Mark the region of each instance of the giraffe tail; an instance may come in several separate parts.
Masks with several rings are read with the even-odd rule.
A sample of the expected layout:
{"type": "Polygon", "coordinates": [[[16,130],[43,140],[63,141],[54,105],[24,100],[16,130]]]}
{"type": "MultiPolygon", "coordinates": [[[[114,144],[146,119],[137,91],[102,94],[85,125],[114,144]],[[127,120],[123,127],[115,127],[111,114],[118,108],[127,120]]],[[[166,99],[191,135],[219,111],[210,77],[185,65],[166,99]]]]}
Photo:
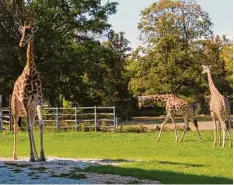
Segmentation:
{"type": "Polygon", "coordinates": [[[194,125],[197,129],[198,127],[198,125],[197,120],[194,120],[194,125]]]}

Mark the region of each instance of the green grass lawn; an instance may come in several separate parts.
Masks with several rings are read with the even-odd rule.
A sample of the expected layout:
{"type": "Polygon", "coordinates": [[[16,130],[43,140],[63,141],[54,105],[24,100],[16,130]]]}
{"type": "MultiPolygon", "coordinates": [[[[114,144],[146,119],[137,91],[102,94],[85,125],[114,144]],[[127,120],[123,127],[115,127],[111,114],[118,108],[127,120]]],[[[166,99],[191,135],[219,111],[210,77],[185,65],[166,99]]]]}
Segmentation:
{"type": "MultiPolygon", "coordinates": [[[[196,132],[188,132],[183,142],[179,143],[175,143],[174,132],[163,132],[160,142],[156,142],[156,133],[105,133],[101,132],[97,133],[91,132],[50,132],[46,131],[44,137],[45,152],[46,156],[68,157],[75,158],[98,158],[116,160],[135,160],[132,162],[126,162],[117,167],[111,166],[91,167],[86,170],[93,171],[97,171],[103,173],[107,173],[134,176],[140,178],[144,178],[158,180],[164,183],[172,183],[213,184],[232,184],[233,172],[232,150],[229,145],[230,144],[227,140],[225,148],[213,147],[213,131],[202,131],[204,142],[199,142],[196,132]]],[[[0,132],[0,157],[11,157],[13,145],[13,134],[4,132],[0,132]]],[[[28,134],[25,132],[19,132],[18,137],[18,156],[29,156],[29,147],[28,134]]],[[[34,135],[39,148],[39,134],[37,130],[34,135]]]]}

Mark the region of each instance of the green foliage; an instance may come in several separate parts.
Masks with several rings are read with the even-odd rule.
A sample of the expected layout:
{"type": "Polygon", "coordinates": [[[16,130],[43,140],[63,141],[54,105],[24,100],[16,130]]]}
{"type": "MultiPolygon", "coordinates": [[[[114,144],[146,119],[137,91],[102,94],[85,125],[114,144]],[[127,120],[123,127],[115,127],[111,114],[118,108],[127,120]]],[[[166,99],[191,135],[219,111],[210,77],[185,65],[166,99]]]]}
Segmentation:
{"type": "Polygon", "coordinates": [[[224,62],[226,74],[226,79],[229,83],[230,87],[234,88],[233,87],[233,43],[228,43],[222,48],[221,53],[221,57],[224,62]]]}
{"type": "MultiPolygon", "coordinates": [[[[175,93],[189,100],[190,102],[201,99],[205,94],[209,94],[208,84],[206,76],[202,75],[201,64],[211,64],[214,77],[216,84],[220,88],[222,93],[231,94],[232,92],[227,83],[226,76],[222,69],[224,65],[220,52],[224,44],[222,40],[218,44],[217,37],[213,40],[211,28],[212,24],[207,12],[203,11],[201,7],[194,0],[190,1],[181,1],[161,0],[153,4],[141,12],[142,17],[138,27],[141,32],[141,39],[145,44],[135,50],[126,67],[127,73],[130,79],[129,88],[132,93],[136,95],[143,93],[147,94],[154,93],[175,93]]],[[[231,59],[229,56],[229,62],[225,63],[230,63],[231,59]]],[[[229,70],[229,80],[231,70],[229,70]]]]}
{"type": "Polygon", "coordinates": [[[128,49],[128,41],[123,37],[123,33],[120,34],[120,38],[113,40],[120,42],[116,51],[117,46],[110,47],[100,43],[99,38],[114,32],[110,30],[111,25],[107,22],[108,16],[116,13],[117,2],[108,2],[101,6],[101,1],[91,0],[73,1],[30,0],[28,1],[1,1],[0,12],[0,19],[2,24],[0,26],[0,39],[1,43],[0,50],[2,54],[0,57],[1,70],[0,71],[0,94],[2,94],[5,100],[12,91],[14,82],[22,71],[25,64],[26,50],[17,48],[19,38],[22,36],[18,30],[19,26],[26,20],[39,27],[38,31],[35,35],[36,53],[36,64],[42,80],[44,98],[50,105],[61,106],[64,98],[67,101],[73,102],[73,105],[97,105],[102,104],[107,105],[113,103],[112,96],[116,94],[116,99],[120,99],[127,94],[126,88],[121,85],[127,85],[127,82],[122,77],[125,53],[128,49]]]}

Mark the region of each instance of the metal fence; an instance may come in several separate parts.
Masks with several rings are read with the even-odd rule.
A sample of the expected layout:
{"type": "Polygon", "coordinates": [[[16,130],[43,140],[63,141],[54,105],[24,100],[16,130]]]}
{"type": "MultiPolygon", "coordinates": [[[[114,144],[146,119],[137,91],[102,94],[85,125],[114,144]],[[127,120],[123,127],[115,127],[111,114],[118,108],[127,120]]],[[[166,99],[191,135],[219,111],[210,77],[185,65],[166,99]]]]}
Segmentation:
{"type": "MultiPolygon", "coordinates": [[[[117,119],[116,114],[115,107],[99,107],[95,106],[93,107],[82,107],[62,108],[56,107],[52,108],[48,107],[43,107],[42,110],[42,116],[45,123],[45,128],[55,128],[59,130],[61,128],[73,128],[77,131],[81,124],[89,123],[90,124],[84,126],[87,127],[92,127],[96,130],[103,127],[107,127],[112,128],[117,127],[117,119]]],[[[12,117],[10,108],[6,107],[5,108],[0,106],[0,130],[9,128],[10,131],[12,131],[13,125],[12,117]]],[[[23,114],[22,118],[26,117],[23,114]]]]}

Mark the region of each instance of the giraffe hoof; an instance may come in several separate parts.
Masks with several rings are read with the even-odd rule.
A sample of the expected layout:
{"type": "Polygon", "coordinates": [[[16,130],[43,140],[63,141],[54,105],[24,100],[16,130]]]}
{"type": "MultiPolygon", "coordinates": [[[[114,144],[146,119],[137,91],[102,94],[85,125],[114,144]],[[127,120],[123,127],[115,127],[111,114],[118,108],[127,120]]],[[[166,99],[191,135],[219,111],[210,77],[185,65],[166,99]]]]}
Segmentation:
{"type": "Polygon", "coordinates": [[[38,162],[42,162],[47,160],[40,158],[39,158],[35,161],[38,162]]]}
{"type": "Polygon", "coordinates": [[[17,158],[16,154],[13,154],[13,155],[12,159],[15,160],[17,160],[17,158]]]}
{"type": "Polygon", "coordinates": [[[31,157],[29,160],[29,162],[36,162],[36,160],[35,159],[31,157]]]}
{"type": "Polygon", "coordinates": [[[46,159],[42,157],[41,157],[37,160],[40,162],[46,161],[46,159]]]}

